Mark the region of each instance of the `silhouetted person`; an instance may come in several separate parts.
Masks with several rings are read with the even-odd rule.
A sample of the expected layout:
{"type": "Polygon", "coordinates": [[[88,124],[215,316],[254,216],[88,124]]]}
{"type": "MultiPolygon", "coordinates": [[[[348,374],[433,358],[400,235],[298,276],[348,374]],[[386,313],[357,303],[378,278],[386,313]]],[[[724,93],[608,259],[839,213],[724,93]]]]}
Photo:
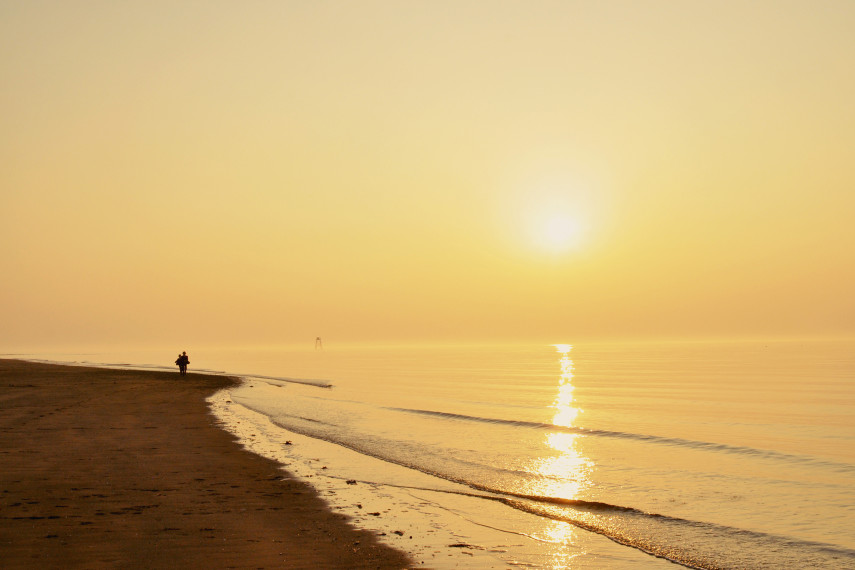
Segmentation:
{"type": "Polygon", "coordinates": [[[322,341],[320,337],[316,337],[315,342],[315,348],[316,350],[320,348],[322,350],[323,350],[323,346],[322,341]]]}
{"type": "Polygon", "coordinates": [[[179,366],[179,371],[181,375],[186,375],[187,370],[187,366],[188,366],[190,362],[188,357],[186,351],[179,355],[175,363],[179,366]]]}

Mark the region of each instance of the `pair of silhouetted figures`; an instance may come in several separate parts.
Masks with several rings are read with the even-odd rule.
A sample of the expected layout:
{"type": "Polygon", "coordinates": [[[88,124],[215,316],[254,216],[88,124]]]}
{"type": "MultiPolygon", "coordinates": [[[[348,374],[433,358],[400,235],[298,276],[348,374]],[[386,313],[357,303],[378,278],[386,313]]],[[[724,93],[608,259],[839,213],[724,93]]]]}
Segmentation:
{"type": "Polygon", "coordinates": [[[187,367],[190,363],[189,358],[185,350],[181,355],[180,353],[175,363],[175,364],[179,366],[179,371],[181,375],[186,375],[187,371],[187,367]]]}

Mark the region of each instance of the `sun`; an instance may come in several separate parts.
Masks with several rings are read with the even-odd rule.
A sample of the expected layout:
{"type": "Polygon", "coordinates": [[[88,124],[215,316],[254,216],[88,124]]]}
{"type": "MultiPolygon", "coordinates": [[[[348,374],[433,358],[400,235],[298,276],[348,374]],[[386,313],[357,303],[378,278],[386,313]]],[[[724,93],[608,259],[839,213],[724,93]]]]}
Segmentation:
{"type": "Polygon", "coordinates": [[[571,214],[563,212],[548,212],[541,219],[533,221],[533,226],[534,241],[539,248],[553,253],[563,253],[574,249],[580,246],[584,232],[581,222],[571,214]]]}
{"type": "Polygon", "coordinates": [[[514,231],[510,235],[517,241],[515,246],[522,246],[527,254],[536,257],[564,258],[584,253],[593,243],[600,230],[602,193],[598,190],[600,185],[582,172],[560,165],[544,169],[539,172],[529,172],[513,181],[513,190],[507,203],[511,210],[507,219],[512,222],[514,231]]]}

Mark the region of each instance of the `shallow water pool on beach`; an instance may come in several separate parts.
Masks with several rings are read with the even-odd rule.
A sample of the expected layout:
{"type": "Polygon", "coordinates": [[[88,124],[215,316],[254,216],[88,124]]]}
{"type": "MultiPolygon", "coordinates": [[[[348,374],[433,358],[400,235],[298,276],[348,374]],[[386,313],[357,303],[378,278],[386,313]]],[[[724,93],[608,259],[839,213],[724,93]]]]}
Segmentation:
{"type": "MultiPolygon", "coordinates": [[[[636,567],[674,562],[697,568],[855,567],[855,345],[851,342],[768,342],[581,344],[491,346],[329,347],[325,350],[266,348],[191,351],[192,366],[246,377],[245,384],[214,397],[211,404],[226,428],[238,433],[252,450],[275,457],[292,472],[313,482],[330,503],[432,566],[636,567]]],[[[109,355],[97,352],[79,360],[122,365],[146,365],[148,354],[109,355]]]]}

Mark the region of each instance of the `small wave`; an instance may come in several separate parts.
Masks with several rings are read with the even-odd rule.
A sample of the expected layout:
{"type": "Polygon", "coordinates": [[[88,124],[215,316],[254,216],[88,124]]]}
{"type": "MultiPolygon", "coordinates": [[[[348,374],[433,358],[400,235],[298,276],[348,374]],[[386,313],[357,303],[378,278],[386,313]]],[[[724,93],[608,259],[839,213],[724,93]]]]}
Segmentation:
{"type": "Polygon", "coordinates": [[[766,568],[785,565],[789,567],[824,567],[849,568],[855,560],[855,550],[830,544],[755,531],[707,522],[645,512],[636,508],[594,501],[575,500],[558,497],[518,494],[468,482],[468,486],[480,492],[421,487],[362,481],[367,484],[459,495],[497,502],[526,513],[568,523],[619,543],[686,567],[709,570],[766,568]]]}
{"type": "Polygon", "coordinates": [[[268,376],[253,374],[233,374],[236,376],[250,380],[257,379],[259,380],[286,383],[307,385],[322,388],[332,388],[334,385],[329,381],[317,379],[302,379],[283,377],[268,376]]]}
{"type": "MultiPolygon", "coordinates": [[[[464,495],[498,502],[521,512],[571,524],[581,529],[601,535],[613,541],[690,568],[714,570],[780,567],[817,568],[855,568],[855,551],[839,545],[808,541],[790,537],[645,511],[635,507],[607,502],[520,493],[483,482],[441,471],[388,454],[385,446],[368,444],[364,441],[338,437],[324,429],[316,429],[317,421],[311,418],[281,415],[270,419],[273,423],[292,432],[327,441],[372,457],[466,486],[473,491],[453,490],[436,488],[423,490],[464,495]]],[[[408,412],[493,423],[509,423],[536,428],[557,429],[563,427],[529,422],[497,420],[422,410],[400,410],[408,412]]]]}
{"type": "Polygon", "coordinates": [[[715,570],[722,569],[747,569],[777,567],[808,568],[852,568],[855,561],[855,550],[830,544],[804,540],[701,521],[643,512],[637,509],[607,505],[601,509],[569,504],[553,506],[551,498],[523,498],[518,499],[499,499],[502,503],[522,511],[567,523],[604,536],[616,542],[691,568],[715,570]]]}
{"type": "Polygon", "coordinates": [[[401,408],[386,408],[394,411],[455,420],[515,426],[577,434],[620,439],[625,439],[711,451],[753,456],[768,459],[782,460],[797,463],[821,466],[848,473],[855,472],[855,465],[805,456],[749,447],[671,437],[578,427],[556,425],[551,423],[491,418],[428,410],[401,408]]]}

